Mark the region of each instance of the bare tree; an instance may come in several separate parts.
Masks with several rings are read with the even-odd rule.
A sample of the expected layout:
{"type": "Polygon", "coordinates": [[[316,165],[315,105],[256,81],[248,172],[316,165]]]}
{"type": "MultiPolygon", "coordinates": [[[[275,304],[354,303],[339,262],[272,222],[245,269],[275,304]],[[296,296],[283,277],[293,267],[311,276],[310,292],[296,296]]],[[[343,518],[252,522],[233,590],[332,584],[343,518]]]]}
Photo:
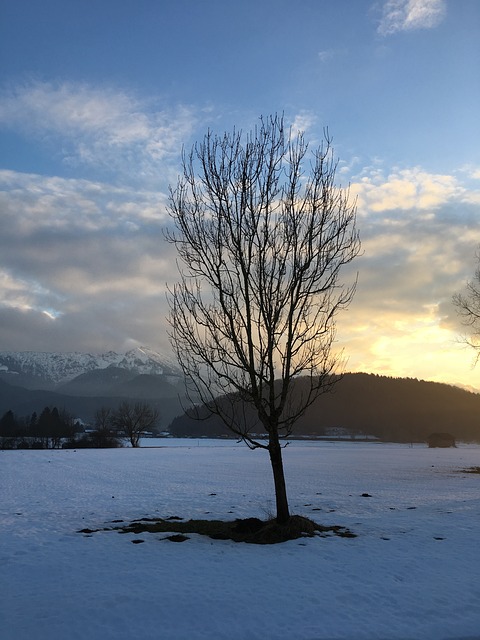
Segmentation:
{"type": "Polygon", "coordinates": [[[153,429],[156,425],[159,416],[158,411],[146,403],[142,402],[137,402],[133,405],[124,400],[113,414],[112,421],[113,426],[118,430],[124,433],[133,447],[138,447],[140,439],[145,433],[153,429]]]}
{"type": "Polygon", "coordinates": [[[458,293],[453,296],[453,302],[464,325],[470,328],[470,336],[464,338],[465,342],[476,351],[475,363],[478,363],[480,356],[480,250],[476,257],[478,265],[475,271],[474,278],[466,283],[465,293],[458,293]]]}
{"type": "Polygon", "coordinates": [[[102,406],[96,410],[94,416],[94,425],[96,430],[100,432],[108,432],[112,429],[113,413],[111,407],[102,406]]]}
{"type": "Polygon", "coordinates": [[[117,447],[121,446],[121,441],[116,432],[116,427],[114,423],[115,413],[110,406],[102,406],[97,409],[94,415],[94,423],[95,431],[88,436],[88,440],[93,443],[95,447],[117,447]]]}
{"type": "Polygon", "coordinates": [[[331,387],[339,358],[330,351],[335,337],[335,315],[350,304],[357,283],[345,287],[339,280],[341,267],[351,262],[361,249],[356,227],[356,207],[346,191],[334,185],[336,166],[327,132],[323,145],[310,154],[302,133],[295,135],[284,127],[283,117],[271,116],[260,120],[259,127],[244,137],[240,131],[218,137],[210,132],[183,157],[183,173],[170,195],[170,213],[175,227],[166,236],[177,248],[180,281],[169,291],[170,315],[170,339],[186,379],[191,399],[199,397],[212,413],[219,415],[230,429],[251,448],[261,447],[269,451],[275,486],[277,523],[290,519],[283,467],[281,440],[291,434],[295,422],[320,393],[331,387]],[[295,391],[294,382],[300,375],[305,377],[295,391]],[[266,437],[255,436],[259,429],[266,437]],[[256,417],[252,423],[250,407],[256,417]],[[304,169],[309,154],[311,163],[304,169]]]}

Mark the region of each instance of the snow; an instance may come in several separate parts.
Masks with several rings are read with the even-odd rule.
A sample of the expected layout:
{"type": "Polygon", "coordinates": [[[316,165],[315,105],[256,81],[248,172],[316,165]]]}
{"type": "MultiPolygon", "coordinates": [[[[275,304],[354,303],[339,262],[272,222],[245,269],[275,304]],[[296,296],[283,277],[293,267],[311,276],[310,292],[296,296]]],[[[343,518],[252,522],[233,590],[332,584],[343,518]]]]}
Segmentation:
{"type": "Polygon", "coordinates": [[[480,446],[466,445],[444,450],[393,444],[333,442],[293,442],[284,453],[291,510],[326,524],[344,525],[358,534],[358,538],[314,537],[268,546],[218,541],[196,535],[181,544],[165,540],[163,534],[122,534],[102,530],[89,536],[77,532],[83,528],[102,528],[113,520],[128,520],[148,516],[198,518],[266,517],[275,508],[267,454],[230,441],[167,440],[143,442],[166,445],[154,448],[106,450],[0,451],[0,589],[0,635],[3,640],[114,640],[189,640],[204,639],[255,640],[412,639],[431,640],[480,638],[480,557],[478,541],[480,514],[480,476],[458,471],[480,464],[480,446]],[[144,544],[131,544],[136,537],[144,540],[144,544]]]}

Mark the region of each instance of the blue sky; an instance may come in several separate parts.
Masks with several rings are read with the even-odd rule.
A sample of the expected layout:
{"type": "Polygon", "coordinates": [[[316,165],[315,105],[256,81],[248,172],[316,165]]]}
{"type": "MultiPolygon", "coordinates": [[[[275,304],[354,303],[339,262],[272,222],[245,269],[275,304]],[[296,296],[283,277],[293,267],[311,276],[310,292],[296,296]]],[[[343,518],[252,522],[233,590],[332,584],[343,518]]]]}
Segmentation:
{"type": "Polygon", "coordinates": [[[260,0],[228,1],[94,0],[3,0],[0,5],[0,223],[0,350],[119,350],[138,344],[165,351],[165,283],[174,280],[174,253],[163,241],[168,185],[176,182],[182,145],[188,147],[209,128],[220,133],[235,126],[248,131],[262,114],[280,112],[314,144],[320,142],[324,126],[329,128],[339,160],[338,179],[358,197],[358,221],[364,253],[354,266],[360,274],[357,295],[348,312],[339,318],[338,346],[345,349],[349,369],[446,381],[480,388],[479,371],[472,369],[472,354],[457,342],[462,329],[450,299],[475,272],[475,251],[480,243],[480,140],[478,118],[480,99],[480,3],[476,0],[260,0]]]}

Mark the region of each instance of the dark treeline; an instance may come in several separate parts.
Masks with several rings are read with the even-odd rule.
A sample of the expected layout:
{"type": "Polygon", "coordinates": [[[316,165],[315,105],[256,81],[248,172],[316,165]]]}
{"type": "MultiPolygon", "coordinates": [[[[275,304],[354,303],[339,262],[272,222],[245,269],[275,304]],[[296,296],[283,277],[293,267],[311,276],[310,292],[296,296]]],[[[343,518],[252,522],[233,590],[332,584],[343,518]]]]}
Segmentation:
{"type": "Polygon", "coordinates": [[[47,406],[38,415],[36,411],[25,417],[18,417],[9,409],[0,419],[0,449],[49,449],[74,447],[78,448],[87,447],[113,447],[120,446],[120,440],[114,433],[94,429],[86,433],[84,427],[67,412],[56,407],[51,408],[47,406]]]}
{"type": "MultiPolygon", "coordinates": [[[[445,384],[359,373],[345,375],[333,392],[321,395],[297,423],[293,436],[323,436],[333,427],[344,428],[357,437],[364,435],[375,436],[385,441],[402,442],[425,442],[430,434],[437,432],[451,433],[457,440],[480,442],[480,395],[445,384]]],[[[34,448],[119,446],[122,439],[138,445],[138,437],[146,431],[155,432],[154,424],[158,417],[155,411],[144,411],[143,403],[138,407],[123,403],[116,409],[103,408],[97,411],[91,427],[86,429],[66,411],[51,407],[20,418],[9,409],[0,419],[0,448],[34,448]],[[132,427],[132,411],[143,418],[132,427]]],[[[177,437],[215,437],[232,435],[219,418],[213,417],[198,421],[183,415],[173,420],[168,429],[171,435],[177,437]]],[[[255,423],[253,414],[243,407],[242,412],[251,423],[253,431],[261,432],[261,428],[255,423]]],[[[301,389],[302,379],[295,381],[301,389]]],[[[204,418],[206,414],[200,407],[200,413],[204,418]]]]}
{"type": "MultiPolygon", "coordinates": [[[[293,436],[322,436],[334,427],[345,428],[354,436],[371,435],[385,441],[400,442],[424,442],[432,432],[449,432],[458,440],[471,441],[480,441],[480,395],[449,385],[412,379],[387,377],[371,374],[356,373],[345,375],[332,392],[320,396],[295,425],[293,436]]],[[[231,435],[221,421],[215,417],[197,420],[182,414],[170,424],[170,434],[177,437],[226,436],[231,435]]],[[[249,420],[254,431],[259,428],[248,408],[241,407],[242,415],[249,420]]],[[[301,377],[295,382],[300,393],[303,382],[301,377]]],[[[205,418],[206,412],[200,409],[201,417],[205,418]]]]}
{"type": "Polygon", "coordinates": [[[35,412],[26,417],[19,418],[9,409],[0,419],[0,448],[5,449],[31,448],[38,449],[102,447],[121,447],[121,441],[126,440],[134,447],[138,447],[142,437],[156,433],[159,412],[147,403],[122,401],[116,410],[103,406],[96,411],[93,424],[86,429],[65,410],[59,411],[57,407],[45,407],[39,415],[35,412]]]}
{"type": "Polygon", "coordinates": [[[66,411],[59,411],[57,407],[45,407],[40,413],[34,412],[30,415],[25,417],[17,417],[10,409],[0,418],[0,435],[2,448],[59,448],[63,440],[73,438],[80,427],[66,411]]]}

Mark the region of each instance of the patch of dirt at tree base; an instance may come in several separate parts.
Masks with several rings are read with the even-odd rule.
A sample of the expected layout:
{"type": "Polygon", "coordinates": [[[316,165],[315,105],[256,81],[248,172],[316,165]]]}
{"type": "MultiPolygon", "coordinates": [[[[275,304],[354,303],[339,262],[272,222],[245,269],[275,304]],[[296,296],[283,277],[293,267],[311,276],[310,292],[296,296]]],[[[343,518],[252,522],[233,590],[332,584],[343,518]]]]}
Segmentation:
{"type": "Polygon", "coordinates": [[[331,535],[349,538],[353,538],[357,535],[346,528],[337,525],[329,526],[321,525],[305,517],[293,515],[286,524],[278,524],[275,519],[264,521],[257,518],[236,519],[232,521],[210,520],[181,520],[146,518],[133,521],[129,524],[121,527],[97,529],[82,529],[79,533],[89,534],[99,531],[117,531],[121,533],[170,533],[179,534],[195,533],[208,536],[213,539],[226,540],[256,544],[274,544],[301,538],[318,536],[325,537],[331,535]]]}

